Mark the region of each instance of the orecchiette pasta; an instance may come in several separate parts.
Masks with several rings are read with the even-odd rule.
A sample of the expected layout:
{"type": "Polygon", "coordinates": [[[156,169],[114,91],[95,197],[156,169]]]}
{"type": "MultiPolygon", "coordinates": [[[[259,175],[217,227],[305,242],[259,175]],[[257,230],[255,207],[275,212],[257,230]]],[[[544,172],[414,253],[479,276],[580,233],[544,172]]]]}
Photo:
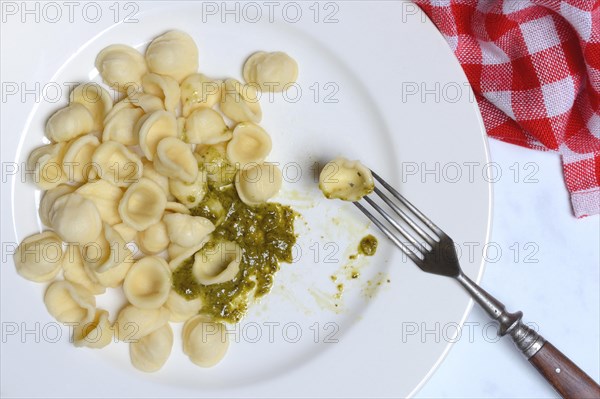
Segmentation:
{"type": "Polygon", "coordinates": [[[55,200],[49,213],[50,225],[65,242],[79,244],[85,244],[94,240],[99,236],[102,229],[102,221],[98,210],[92,201],[75,192],[74,193],[66,194],[55,200]]]}
{"type": "MultiPolygon", "coordinates": [[[[117,44],[105,47],[94,60],[101,79],[118,92],[119,102],[97,82],[81,83],[70,92],[68,105],[52,114],[45,124],[45,135],[51,142],[32,151],[27,161],[28,172],[44,192],[38,210],[41,222],[52,229],[23,239],[13,257],[17,273],[34,282],[50,282],[43,299],[49,313],[60,322],[72,324],[75,347],[104,348],[112,339],[129,342],[131,365],[144,372],[155,372],[164,366],[173,348],[173,331],[168,321],[183,322],[183,351],[197,366],[210,367],[221,361],[228,350],[229,340],[224,322],[238,323],[244,315],[253,296],[257,298],[268,292],[279,261],[289,261],[289,249],[295,240],[293,232],[293,210],[276,203],[260,206],[278,193],[282,183],[282,172],[276,165],[264,162],[272,147],[271,137],[258,124],[263,116],[258,97],[266,90],[281,91],[297,80],[297,63],[284,52],[257,52],[247,59],[243,71],[246,84],[233,79],[214,80],[198,72],[198,49],[189,34],[174,30],[153,39],[143,54],[131,46],[117,44]],[[121,286],[127,302],[112,325],[106,310],[96,308],[96,296],[121,286]],[[255,250],[244,245],[264,239],[278,245],[255,250]],[[241,248],[242,236],[249,238],[241,248]]],[[[355,168],[366,187],[371,173],[362,166],[343,164],[350,169],[344,176],[354,190],[357,177],[350,174],[355,168]]],[[[349,188],[321,183],[331,189],[338,195],[349,188]]]]}
{"type": "Polygon", "coordinates": [[[253,123],[247,122],[237,124],[233,132],[233,137],[227,146],[227,156],[232,163],[239,164],[241,169],[250,163],[262,163],[271,150],[272,146],[271,138],[264,129],[253,123]]]}
{"type": "Polygon", "coordinates": [[[164,110],[164,103],[162,99],[154,95],[150,94],[137,90],[131,87],[128,91],[128,101],[133,105],[137,107],[142,109],[146,113],[152,113],[156,111],[164,110]]]}
{"type": "Polygon", "coordinates": [[[158,254],[166,249],[170,243],[165,222],[161,221],[138,233],[137,238],[137,242],[139,247],[144,253],[152,255],[158,254]]]}
{"type": "Polygon", "coordinates": [[[173,77],[176,81],[180,82],[189,75],[196,72],[198,68],[198,49],[193,39],[187,34],[183,32],[172,30],[156,38],[151,42],[146,51],[146,59],[148,67],[154,73],[173,77]]]}
{"type": "Polygon", "coordinates": [[[127,243],[135,241],[138,233],[135,229],[125,223],[120,223],[113,226],[112,227],[124,240],[127,243]]]}
{"type": "Polygon", "coordinates": [[[102,221],[112,226],[121,222],[121,217],[119,216],[118,207],[120,201],[123,195],[123,191],[118,187],[104,180],[98,180],[91,183],[87,183],[78,188],[76,192],[94,203],[101,217],[102,221]]]}
{"type": "Polygon", "coordinates": [[[50,314],[57,320],[64,323],[79,323],[89,321],[95,313],[95,307],[96,303],[95,298],[88,290],[81,286],[76,284],[72,284],[66,281],[56,281],[47,288],[44,297],[44,302],[50,314]]]}
{"type": "Polygon", "coordinates": [[[94,153],[92,160],[98,168],[98,172],[100,177],[108,182],[120,187],[126,187],[139,179],[142,175],[143,167],[140,157],[137,154],[120,143],[115,141],[107,141],[98,146],[94,153]]]}
{"type": "Polygon", "coordinates": [[[222,82],[211,79],[202,74],[196,73],[188,76],[181,84],[181,92],[182,114],[185,118],[195,109],[201,107],[212,107],[220,101],[221,97],[221,90],[222,82]]]}
{"type": "MultiPolygon", "coordinates": [[[[207,191],[207,174],[206,170],[202,169],[199,171],[195,181],[190,184],[178,179],[169,179],[169,192],[185,207],[192,208],[198,205],[203,199],[207,191]]],[[[190,213],[187,211],[176,211],[182,213],[190,213]]]]}
{"type": "Polygon", "coordinates": [[[142,117],[137,123],[135,129],[138,133],[140,148],[148,160],[152,161],[157,150],[158,143],[163,139],[167,137],[177,137],[177,122],[175,117],[173,114],[166,111],[156,111],[142,117]]]}
{"type": "Polygon", "coordinates": [[[230,140],[232,135],[220,114],[211,108],[201,107],[191,113],[186,120],[185,130],[187,142],[197,144],[206,144],[211,145],[230,140]]]}
{"type": "Polygon", "coordinates": [[[162,188],[153,181],[147,178],[141,178],[139,181],[131,185],[125,192],[119,204],[119,213],[123,221],[138,231],[142,231],[155,224],[162,218],[167,201],[166,196],[162,188]]]}
{"type": "Polygon", "coordinates": [[[131,304],[142,309],[152,309],[161,307],[166,302],[171,286],[171,273],[167,263],[164,259],[154,256],[148,256],[140,259],[131,267],[125,278],[123,285],[123,289],[126,297],[131,304]]]}
{"type": "Polygon", "coordinates": [[[191,247],[198,244],[211,233],[214,231],[215,227],[211,221],[202,217],[176,213],[165,214],[163,219],[167,227],[169,238],[171,242],[184,247],[191,247]]]}
{"type": "Polygon", "coordinates": [[[156,171],[165,176],[178,179],[184,182],[191,183],[195,181],[198,175],[198,164],[193,154],[191,146],[177,138],[173,137],[168,137],[163,139],[158,143],[156,155],[154,159],[154,167],[156,171]]]}
{"type": "Polygon", "coordinates": [[[178,213],[187,214],[187,215],[191,214],[190,210],[183,204],[178,202],[167,202],[167,203],[165,207],[165,212],[178,213]]]}
{"type": "Polygon", "coordinates": [[[88,109],[83,105],[79,103],[73,103],[68,106],[59,110],[50,117],[46,125],[46,136],[54,142],[66,142],[84,134],[90,133],[94,126],[94,120],[92,115],[88,109]]]}
{"type": "Polygon", "coordinates": [[[76,347],[86,347],[98,349],[107,346],[111,341],[113,337],[113,329],[108,318],[108,311],[97,309],[92,320],[86,322],[82,322],[76,325],[73,330],[73,342],[76,347]]]}
{"type": "Polygon", "coordinates": [[[111,45],[103,49],[97,56],[95,61],[95,65],[106,84],[121,92],[126,92],[129,86],[140,87],[142,76],[147,73],[147,67],[143,56],[136,50],[132,47],[118,44],[116,45],[111,45]]]}
{"type": "Polygon", "coordinates": [[[41,222],[46,226],[51,227],[50,220],[50,211],[55,201],[62,196],[66,194],[72,193],[77,187],[65,184],[62,184],[45,192],[41,199],[38,212],[40,217],[41,222]]]}
{"type": "Polygon", "coordinates": [[[43,232],[25,238],[21,243],[14,254],[14,260],[17,273],[28,280],[36,282],[44,282],[52,280],[59,272],[61,267],[63,252],[62,243],[59,237],[53,232],[43,232]]]}
{"type": "Polygon", "coordinates": [[[70,103],[79,103],[86,107],[92,116],[94,123],[91,131],[102,131],[104,124],[103,122],[106,115],[111,109],[113,106],[113,102],[109,93],[97,83],[90,82],[76,86],[70,94],[70,103]]]}
{"type": "Polygon", "coordinates": [[[27,162],[28,170],[33,172],[33,181],[38,187],[44,190],[48,190],[67,182],[67,176],[62,169],[62,160],[66,147],[66,143],[58,143],[56,144],[50,144],[37,148],[31,152],[27,162]]]}
{"type": "Polygon", "coordinates": [[[280,92],[296,81],[298,73],[298,66],[295,60],[283,52],[273,52],[269,53],[260,51],[251,55],[244,64],[243,71],[243,76],[247,83],[255,83],[259,85],[263,91],[269,91],[280,92]]]}
{"type": "Polygon", "coordinates": [[[92,280],[97,282],[106,287],[116,287],[122,283],[133,262],[132,258],[132,254],[124,239],[108,224],[104,224],[104,234],[99,236],[96,241],[85,245],[81,248],[84,264],[84,268],[92,280]]]}
{"type": "Polygon", "coordinates": [[[144,158],[143,165],[143,169],[142,176],[149,179],[153,181],[161,187],[165,193],[168,199],[172,199],[173,197],[170,192],[169,187],[169,178],[161,174],[155,170],[153,163],[145,159],[144,158]]]}
{"type": "Polygon", "coordinates": [[[334,198],[349,201],[357,201],[374,190],[374,181],[370,170],[363,165],[358,161],[351,161],[344,158],[336,158],[325,165],[320,175],[319,186],[321,190],[327,198],[334,198]]]}
{"type": "Polygon", "coordinates": [[[198,163],[206,170],[208,180],[213,187],[218,187],[218,188],[232,184],[234,180],[237,170],[236,166],[231,163],[227,158],[227,153],[226,149],[228,143],[219,143],[219,144],[207,146],[203,145],[196,146],[195,152],[198,163]]]}
{"type": "Polygon", "coordinates": [[[110,118],[106,120],[102,136],[102,141],[115,141],[125,145],[138,145],[138,135],[135,134],[135,125],[144,114],[142,109],[131,106],[126,107],[120,107],[119,111],[114,113],[110,118]]]}
{"type": "Polygon", "coordinates": [[[189,248],[178,245],[179,244],[170,243],[167,249],[167,252],[170,259],[174,259],[179,257],[182,254],[189,250],[189,248]]]}
{"type": "Polygon", "coordinates": [[[82,255],[79,247],[75,245],[68,245],[66,250],[62,258],[62,266],[64,278],[71,283],[80,285],[89,290],[92,294],[96,295],[103,294],[107,289],[99,283],[96,279],[92,279],[85,270],[82,255]]]}
{"type": "Polygon", "coordinates": [[[248,121],[258,123],[262,118],[262,113],[256,88],[251,85],[243,85],[239,82],[233,79],[227,79],[224,84],[223,92],[221,98],[220,109],[227,117],[236,122],[243,122],[248,121]]]}
{"type": "Polygon", "coordinates": [[[105,115],[103,123],[106,127],[108,121],[112,119],[115,115],[121,112],[122,110],[135,108],[135,105],[131,103],[130,99],[126,96],[125,98],[118,102],[114,104],[110,111],[105,115]]]}
{"type": "Polygon", "coordinates": [[[181,140],[186,141],[185,124],[186,118],[184,117],[177,117],[176,121],[177,123],[177,136],[175,136],[181,140]]]}
{"type": "Polygon", "coordinates": [[[80,183],[88,180],[90,173],[93,177],[96,172],[93,164],[92,163],[92,158],[95,151],[100,144],[100,142],[96,136],[89,134],[77,138],[67,144],[66,152],[64,154],[62,162],[62,168],[66,175],[68,180],[80,183]]]}
{"type": "Polygon", "coordinates": [[[155,372],[162,368],[170,355],[173,344],[173,331],[168,323],[155,331],[141,338],[136,342],[130,342],[130,357],[132,365],[138,369],[145,372],[155,372]]]}
{"type": "Polygon", "coordinates": [[[182,334],[183,344],[183,351],[189,357],[192,362],[201,367],[212,367],[221,361],[224,357],[228,349],[229,343],[229,337],[225,325],[221,323],[216,323],[212,322],[203,316],[199,315],[188,320],[184,325],[182,334]]]}
{"type": "MultiPolygon", "coordinates": [[[[100,281],[101,280],[97,277],[97,273],[92,269],[94,263],[89,263],[85,260],[89,259],[88,253],[92,253],[89,249],[90,247],[94,247],[93,251],[93,256],[100,256],[95,254],[100,250],[92,243],[91,243],[83,247],[75,246],[80,252],[82,256],[83,264],[83,269],[89,280],[94,284],[101,286],[105,289],[110,286],[100,281]]],[[[103,274],[106,279],[108,272],[103,274]]]]}
{"type": "MultiPolygon", "coordinates": [[[[209,240],[210,236],[208,236],[199,243],[191,247],[186,247],[178,246],[177,254],[169,255],[170,259],[169,266],[170,270],[173,271],[179,267],[183,262],[187,261],[199,251],[203,248],[206,243],[209,240]]],[[[169,247],[169,253],[172,246],[177,244],[171,244],[169,247]]]]}
{"type": "Polygon", "coordinates": [[[194,262],[192,272],[195,279],[202,285],[209,285],[223,283],[231,280],[236,276],[239,271],[241,256],[241,248],[235,242],[223,241],[213,242],[209,241],[202,249],[195,254],[194,262]]]}
{"type": "Polygon", "coordinates": [[[164,307],[151,309],[142,309],[129,304],[119,312],[115,324],[115,333],[118,340],[128,342],[133,342],[137,341],[141,338],[148,335],[162,327],[168,322],[170,315],[169,310],[164,307]]]}
{"type": "Polygon", "coordinates": [[[258,205],[267,201],[278,193],[282,184],[282,174],[280,170],[275,164],[264,163],[262,164],[254,165],[239,171],[236,177],[235,186],[240,199],[246,204],[252,206],[258,205]]]}
{"type": "Polygon", "coordinates": [[[216,196],[212,195],[204,199],[201,207],[211,215],[211,219],[214,220],[214,224],[219,225],[224,219],[227,213],[227,211],[224,206],[216,196]]]}
{"type": "Polygon", "coordinates": [[[164,76],[152,73],[145,75],[142,79],[142,85],[144,92],[156,96],[162,100],[164,109],[171,112],[174,112],[179,102],[180,94],[180,88],[177,81],[169,76],[164,76]]]}
{"type": "Polygon", "coordinates": [[[165,306],[165,307],[169,309],[171,315],[169,320],[172,322],[184,322],[195,315],[197,315],[202,306],[202,300],[200,297],[189,300],[178,294],[175,290],[170,290],[165,306]]]}
{"type": "MultiPolygon", "coordinates": [[[[96,282],[104,287],[113,288],[119,287],[122,283],[128,271],[132,264],[132,261],[126,260],[105,272],[101,273],[94,271],[92,266],[88,263],[84,263],[84,269],[91,280],[96,282]]],[[[89,245],[84,248],[82,252],[85,251],[84,260],[90,257],[90,247],[89,245]]]]}

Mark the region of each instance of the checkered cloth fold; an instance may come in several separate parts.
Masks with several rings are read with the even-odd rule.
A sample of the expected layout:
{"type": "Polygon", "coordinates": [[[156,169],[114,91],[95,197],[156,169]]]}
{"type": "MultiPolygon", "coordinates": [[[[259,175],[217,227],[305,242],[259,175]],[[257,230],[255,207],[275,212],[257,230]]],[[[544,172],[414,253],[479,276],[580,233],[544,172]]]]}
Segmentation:
{"type": "Polygon", "coordinates": [[[600,0],[414,0],[438,27],[459,60],[474,90],[488,134],[494,138],[534,149],[555,151],[561,154],[566,185],[570,193],[575,216],[582,217],[600,213],[600,0]]]}

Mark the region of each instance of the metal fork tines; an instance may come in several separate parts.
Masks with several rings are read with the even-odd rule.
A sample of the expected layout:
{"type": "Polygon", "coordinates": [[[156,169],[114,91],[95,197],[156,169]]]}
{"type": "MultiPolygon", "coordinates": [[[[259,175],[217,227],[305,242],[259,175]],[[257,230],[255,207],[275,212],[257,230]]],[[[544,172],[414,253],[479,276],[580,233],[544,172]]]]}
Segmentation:
{"type": "Polygon", "coordinates": [[[495,320],[499,322],[499,336],[509,334],[518,348],[563,397],[600,397],[600,386],[534,330],[522,323],[522,312],[508,312],[502,303],[484,290],[462,272],[453,240],[426,216],[377,174],[372,172],[376,185],[374,189],[375,196],[365,196],[364,201],[381,216],[379,218],[359,202],[354,203],[389,239],[421,269],[426,272],[452,277],[457,280],[478,304],[495,320]]]}
{"type": "Polygon", "coordinates": [[[368,195],[362,198],[381,216],[382,220],[375,215],[359,202],[353,202],[387,237],[423,271],[431,273],[455,278],[467,291],[480,306],[494,319],[500,323],[500,336],[510,333],[523,353],[530,357],[540,348],[544,341],[542,337],[521,322],[522,312],[509,313],[505,308],[503,304],[480,287],[463,273],[460,266],[453,240],[426,216],[395,189],[377,174],[372,172],[373,177],[377,183],[374,192],[380,201],[381,205],[368,195]],[[398,218],[393,217],[384,207],[390,209],[398,218]],[[379,186],[385,188],[385,193],[379,186]]]}
{"type": "Polygon", "coordinates": [[[369,196],[365,196],[364,200],[378,213],[382,216],[385,222],[376,217],[359,202],[354,203],[397,247],[425,272],[454,277],[459,276],[460,268],[453,241],[449,236],[376,173],[372,172],[373,177],[389,194],[384,193],[376,184],[374,191],[381,201],[381,206],[369,196]],[[394,218],[384,207],[384,206],[392,211],[399,219],[394,218]]]}

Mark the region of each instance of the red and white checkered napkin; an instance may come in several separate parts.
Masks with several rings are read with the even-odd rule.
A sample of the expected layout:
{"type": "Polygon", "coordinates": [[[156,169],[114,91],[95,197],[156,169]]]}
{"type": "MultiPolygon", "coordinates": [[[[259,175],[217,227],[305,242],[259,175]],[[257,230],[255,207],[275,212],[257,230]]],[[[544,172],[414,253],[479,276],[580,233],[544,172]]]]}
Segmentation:
{"type": "Polygon", "coordinates": [[[490,136],[508,142],[535,149],[558,151],[562,157],[566,185],[570,193],[575,216],[582,217],[600,213],[600,0],[414,0],[434,22],[442,33],[460,61],[475,92],[487,131],[490,136]]]}

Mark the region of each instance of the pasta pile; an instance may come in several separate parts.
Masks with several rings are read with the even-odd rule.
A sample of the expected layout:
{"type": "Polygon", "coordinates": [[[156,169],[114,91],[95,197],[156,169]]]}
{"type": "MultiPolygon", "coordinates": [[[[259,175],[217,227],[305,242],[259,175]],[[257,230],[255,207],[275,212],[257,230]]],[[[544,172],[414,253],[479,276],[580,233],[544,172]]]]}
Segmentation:
{"type": "Polygon", "coordinates": [[[40,220],[50,229],[23,239],[15,255],[16,270],[22,277],[35,282],[50,282],[43,299],[49,313],[61,323],[74,323],[73,341],[76,346],[102,348],[114,340],[129,342],[131,362],[138,370],[156,372],[166,363],[173,345],[173,332],[168,322],[183,322],[183,349],[192,362],[202,367],[211,367],[223,359],[228,347],[226,325],[199,314],[203,305],[201,298],[188,300],[173,290],[172,270],[183,259],[193,257],[193,276],[199,284],[210,285],[232,280],[240,269],[240,247],[232,242],[212,242],[211,251],[198,252],[210,239],[216,225],[207,218],[191,215],[190,209],[199,205],[207,191],[207,180],[214,177],[204,156],[209,151],[217,151],[234,166],[235,179],[223,183],[234,184],[241,200],[250,207],[264,203],[280,190],[283,175],[277,166],[264,162],[272,147],[270,136],[258,124],[263,117],[256,93],[268,87],[279,91],[297,78],[297,63],[284,53],[257,53],[249,58],[244,68],[245,84],[233,79],[219,81],[198,73],[198,50],[192,38],[184,32],[170,31],[152,40],[144,54],[126,45],[109,45],[98,54],[95,64],[104,82],[123,97],[115,104],[107,90],[97,83],[82,83],[71,92],[68,105],[52,115],[47,122],[45,133],[52,143],[35,149],[28,158],[28,167],[35,172],[35,182],[44,192],[39,208],[40,220]],[[95,296],[121,286],[128,302],[111,324],[107,311],[96,307],[95,296]]]}

